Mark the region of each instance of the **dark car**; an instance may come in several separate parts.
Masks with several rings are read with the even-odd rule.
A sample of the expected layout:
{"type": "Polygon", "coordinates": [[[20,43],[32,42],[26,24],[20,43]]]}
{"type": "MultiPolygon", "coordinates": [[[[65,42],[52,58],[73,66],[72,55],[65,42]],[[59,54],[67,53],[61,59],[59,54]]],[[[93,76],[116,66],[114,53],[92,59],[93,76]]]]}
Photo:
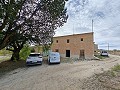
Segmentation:
{"type": "Polygon", "coordinates": [[[108,56],[108,52],[106,51],[101,51],[101,56],[108,56]]]}

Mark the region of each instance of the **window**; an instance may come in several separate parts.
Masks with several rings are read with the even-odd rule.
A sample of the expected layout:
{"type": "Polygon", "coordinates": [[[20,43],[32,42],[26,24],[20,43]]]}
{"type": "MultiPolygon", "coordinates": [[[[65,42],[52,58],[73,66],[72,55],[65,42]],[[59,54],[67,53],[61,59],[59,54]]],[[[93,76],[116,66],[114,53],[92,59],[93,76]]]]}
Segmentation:
{"type": "Polygon", "coordinates": [[[58,43],[58,40],[56,40],[56,43],[58,43]]]}
{"type": "Polygon", "coordinates": [[[59,52],[59,50],[57,49],[55,49],[55,52],[59,52]]]}
{"type": "Polygon", "coordinates": [[[69,39],[67,39],[67,43],[69,43],[69,39]]]}
{"type": "Polygon", "coordinates": [[[33,57],[37,57],[41,54],[31,54],[28,56],[33,57]]]}
{"type": "Polygon", "coordinates": [[[83,41],[83,38],[81,38],[81,41],[83,41]]]}

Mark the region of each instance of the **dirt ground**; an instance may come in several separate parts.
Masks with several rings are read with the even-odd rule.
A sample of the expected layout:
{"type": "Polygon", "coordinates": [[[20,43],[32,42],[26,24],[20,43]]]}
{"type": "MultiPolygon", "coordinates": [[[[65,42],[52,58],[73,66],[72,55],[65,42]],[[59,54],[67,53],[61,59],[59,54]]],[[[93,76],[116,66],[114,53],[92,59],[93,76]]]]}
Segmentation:
{"type": "MultiPolygon", "coordinates": [[[[105,59],[105,60],[100,61],[96,60],[88,61],[78,61],[71,63],[63,63],[54,65],[50,65],[44,64],[40,66],[36,66],[28,67],[20,69],[17,69],[9,73],[0,79],[0,90],[111,90],[113,89],[109,89],[97,88],[100,87],[100,86],[89,88],[92,84],[90,83],[92,82],[88,83],[92,76],[94,77],[96,74],[103,73],[103,72],[108,70],[112,67],[117,64],[120,64],[120,56],[116,56],[112,55],[110,57],[105,59]]],[[[97,83],[96,81],[95,83],[97,83]]]]}

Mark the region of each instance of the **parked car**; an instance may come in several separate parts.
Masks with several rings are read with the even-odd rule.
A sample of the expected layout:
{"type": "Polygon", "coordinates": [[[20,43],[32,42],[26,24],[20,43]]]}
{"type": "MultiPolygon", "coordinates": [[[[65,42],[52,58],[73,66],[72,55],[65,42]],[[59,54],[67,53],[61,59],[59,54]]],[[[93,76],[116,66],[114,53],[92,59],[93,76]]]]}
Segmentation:
{"type": "Polygon", "coordinates": [[[43,60],[42,55],[39,54],[41,53],[31,53],[28,57],[26,61],[26,65],[36,65],[40,64],[41,66],[42,62],[42,58],[43,60]]]}
{"type": "Polygon", "coordinates": [[[108,52],[106,51],[101,51],[101,56],[108,56],[108,52]]]}
{"type": "Polygon", "coordinates": [[[53,63],[57,63],[60,64],[60,54],[57,52],[50,52],[48,56],[48,62],[49,64],[53,63]]]}

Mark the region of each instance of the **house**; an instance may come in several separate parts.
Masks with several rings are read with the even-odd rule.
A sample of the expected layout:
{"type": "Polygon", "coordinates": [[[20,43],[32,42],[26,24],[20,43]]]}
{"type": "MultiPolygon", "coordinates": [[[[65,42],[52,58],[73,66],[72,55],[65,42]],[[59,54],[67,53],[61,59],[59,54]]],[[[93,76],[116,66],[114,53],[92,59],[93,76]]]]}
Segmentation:
{"type": "Polygon", "coordinates": [[[52,51],[57,52],[59,52],[62,58],[63,57],[77,58],[80,59],[92,59],[94,56],[94,47],[93,32],[89,32],[91,33],[76,34],[71,35],[63,36],[54,37],[53,39],[53,43],[51,47],[52,51]]]}

